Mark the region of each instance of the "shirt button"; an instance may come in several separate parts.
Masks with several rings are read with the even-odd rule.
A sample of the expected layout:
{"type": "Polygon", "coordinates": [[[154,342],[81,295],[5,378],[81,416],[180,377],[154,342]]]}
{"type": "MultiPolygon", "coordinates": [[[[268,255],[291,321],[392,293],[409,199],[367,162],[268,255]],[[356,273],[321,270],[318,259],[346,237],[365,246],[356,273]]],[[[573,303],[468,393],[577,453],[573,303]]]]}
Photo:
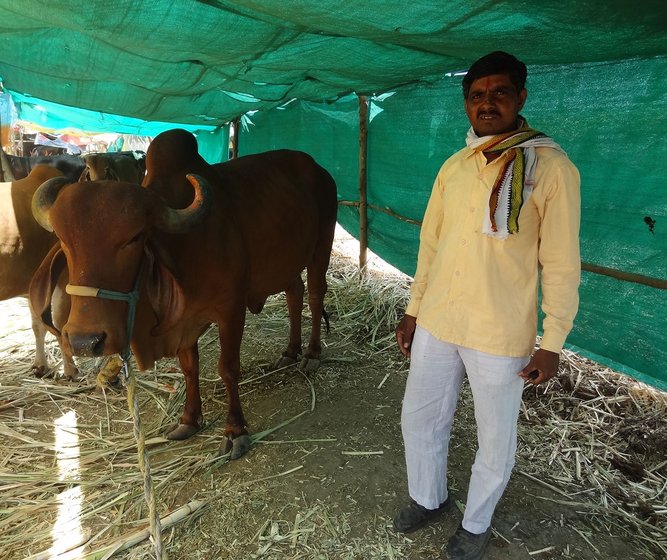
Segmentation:
{"type": "Polygon", "coordinates": [[[474,213],[476,209],[475,207],[471,207],[470,210],[471,213],[474,213]]]}
{"type": "Polygon", "coordinates": [[[458,276],[456,277],[460,276],[460,271],[456,270],[458,271],[455,271],[455,276],[458,276]]]}
{"type": "Polygon", "coordinates": [[[461,244],[465,246],[467,244],[467,240],[465,239],[461,239],[461,244]]]}

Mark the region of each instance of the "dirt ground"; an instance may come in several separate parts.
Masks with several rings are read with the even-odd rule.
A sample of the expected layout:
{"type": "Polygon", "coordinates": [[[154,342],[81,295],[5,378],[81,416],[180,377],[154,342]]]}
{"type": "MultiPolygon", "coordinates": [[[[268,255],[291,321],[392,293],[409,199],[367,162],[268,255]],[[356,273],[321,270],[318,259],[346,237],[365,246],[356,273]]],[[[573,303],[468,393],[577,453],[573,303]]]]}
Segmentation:
{"type": "MultiPolygon", "coordinates": [[[[444,559],[443,546],[460,521],[475,445],[474,422],[470,392],[465,386],[454,426],[450,464],[450,488],[457,505],[446,517],[406,537],[391,530],[391,518],[408,497],[399,419],[408,365],[393,346],[391,309],[378,324],[371,308],[344,304],[356,280],[334,271],[327,305],[331,314],[331,331],[325,335],[322,366],[314,373],[302,373],[293,367],[275,371],[269,365],[280,353],[286,337],[286,314],[279,296],[259,316],[248,316],[242,352],[242,401],[251,433],[257,438],[249,454],[230,463],[219,451],[226,404],[224,390],[216,375],[217,342],[214,328],[200,340],[205,429],[188,441],[151,444],[150,458],[158,510],[163,515],[195,500],[204,502],[201,510],[162,532],[163,546],[172,560],[253,559],[351,559],[444,559]]],[[[32,346],[26,305],[13,301],[1,304],[5,330],[0,346],[0,426],[5,444],[0,452],[0,557],[9,560],[33,558],[52,547],[55,504],[64,489],[83,487],[83,534],[88,547],[51,558],[104,558],[93,553],[146,525],[147,512],[124,392],[95,393],[93,373],[73,385],[61,379],[35,380],[28,377],[32,346]],[[80,464],[75,479],[56,479],[58,456],[52,443],[54,420],[72,410],[76,415],[80,464]]],[[[532,453],[540,416],[523,411],[520,421],[520,446],[516,468],[493,522],[494,534],[486,559],[641,559],[664,558],[658,545],[635,535],[624,514],[592,505],[586,483],[577,492],[542,474],[554,468],[532,453]]],[[[178,417],[183,396],[175,361],[163,360],[155,371],[137,374],[143,425],[147,438],[157,438],[163,428],[178,417]]],[[[114,555],[126,560],[155,557],[149,540],[114,555]]],[[[402,282],[376,273],[380,288],[359,289],[360,298],[382,299],[383,286],[402,282]]],[[[661,518],[645,521],[663,543],[665,511],[661,518]]],[[[558,437],[539,434],[540,444],[556,450],[558,437]]],[[[526,391],[527,407],[549,394],[526,391]]],[[[664,465],[652,473],[665,473],[664,465]]]]}

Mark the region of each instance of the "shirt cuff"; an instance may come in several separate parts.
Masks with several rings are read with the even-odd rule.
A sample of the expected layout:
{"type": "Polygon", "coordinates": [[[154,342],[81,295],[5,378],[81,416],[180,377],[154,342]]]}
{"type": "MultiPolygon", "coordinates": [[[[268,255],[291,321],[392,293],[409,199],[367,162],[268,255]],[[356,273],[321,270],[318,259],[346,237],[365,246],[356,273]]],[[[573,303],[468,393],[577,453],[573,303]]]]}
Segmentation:
{"type": "Polygon", "coordinates": [[[407,306],[405,312],[406,315],[411,315],[409,316],[417,317],[418,312],[420,304],[420,302],[418,301],[410,300],[410,301],[407,306]]]}
{"type": "Polygon", "coordinates": [[[556,353],[560,353],[564,345],[567,336],[560,333],[556,333],[552,332],[547,333],[545,332],[543,336],[540,344],[540,348],[546,350],[556,353]]]}

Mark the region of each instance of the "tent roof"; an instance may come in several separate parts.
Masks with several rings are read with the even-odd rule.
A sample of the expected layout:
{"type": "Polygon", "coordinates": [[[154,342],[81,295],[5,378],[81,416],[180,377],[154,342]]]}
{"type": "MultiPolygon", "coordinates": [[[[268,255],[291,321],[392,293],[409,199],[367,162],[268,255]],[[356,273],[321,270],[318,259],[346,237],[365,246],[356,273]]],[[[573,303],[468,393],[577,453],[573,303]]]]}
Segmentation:
{"type": "Polygon", "coordinates": [[[363,94],[379,93],[420,81],[434,81],[445,73],[465,69],[476,57],[496,49],[508,50],[530,64],[567,64],[660,56],[667,54],[667,12],[657,0],[630,3],[625,0],[545,0],[539,3],[527,0],[485,2],[418,0],[289,0],[155,0],[151,2],[92,0],[79,4],[62,0],[0,0],[0,73],[6,89],[66,105],[146,120],[218,126],[248,111],[276,106],[294,98],[326,102],[352,92],[363,94]]]}

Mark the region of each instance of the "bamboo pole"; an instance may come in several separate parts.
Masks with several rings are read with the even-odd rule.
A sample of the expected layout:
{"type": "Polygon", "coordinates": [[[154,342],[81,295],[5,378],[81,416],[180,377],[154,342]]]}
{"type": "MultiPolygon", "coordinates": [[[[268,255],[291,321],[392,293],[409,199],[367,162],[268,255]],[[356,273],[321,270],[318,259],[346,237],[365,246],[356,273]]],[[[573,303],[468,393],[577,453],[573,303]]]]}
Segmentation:
{"type": "Polygon", "coordinates": [[[610,268],[592,264],[582,261],[581,265],[582,271],[592,272],[596,274],[608,276],[620,280],[640,284],[663,290],[667,290],[667,280],[650,277],[634,273],[625,272],[610,268]]]}
{"type": "Polygon", "coordinates": [[[231,148],[230,149],[229,159],[234,159],[238,158],[239,137],[240,117],[236,117],[231,123],[232,134],[230,137],[231,148]]]}
{"type": "MultiPolygon", "coordinates": [[[[5,180],[4,166],[6,159],[4,156],[4,149],[2,143],[2,120],[0,117],[0,152],[2,152],[2,162],[0,162],[0,181],[4,182],[5,180]]],[[[0,94],[4,93],[3,92],[3,88],[0,84],[0,94]]]]}
{"type": "Polygon", "coordinates": [[[364,274],[365,269],[367,262],[368,236],[367,194],[367,146],[368,124],[368,101],[366,96],[360,95],[359,98],[359,201],[359,241],[360,245],[359,262],[360,274],[364,274]]]}
{"type": "MultiPolygon", "coordinates": [[[[375,211],[384,213],[398,220],[411,224],[418,226],[421,226],[421,221],[416,220],[401,215],[395,212],[389,207],[381,207],[376,205],[370,204],[366,204],[366,207],[375,211]]],[[[338,202],[339,205],[344,206],[358,207],[361,205],[359,201],[342,200],[338,202]]]]}

